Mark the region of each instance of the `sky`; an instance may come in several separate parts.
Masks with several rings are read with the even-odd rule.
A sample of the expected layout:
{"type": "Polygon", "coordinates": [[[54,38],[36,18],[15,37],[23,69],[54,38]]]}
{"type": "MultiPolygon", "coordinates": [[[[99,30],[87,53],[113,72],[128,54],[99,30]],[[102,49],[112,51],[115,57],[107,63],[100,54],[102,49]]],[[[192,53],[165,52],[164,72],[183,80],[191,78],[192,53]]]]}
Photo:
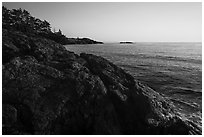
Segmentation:
{"type": "Polygon", "coordinates": [[[113,3],[107,2],[108,3],[92,2],[83,2],[85,3],[78,2],[74,3],[68,2],[57,2],[53,3],[49,2],[37,2],[4,2],[3,5],[10,9],[16,8],[20,8],[28,10],[32,16],[44,20],[46,20],[51,23],[52,31],[55,27],[55,30],[61,29],[63,33],[68,37],[87,37],[96,40],[106,42],[131,41],[138,42],[202,42],[202,3],[182,2],[181,3],[177,2],[173,3],[167,2],[162,3],[158,2],[152,2],[154,3],[147,2],[143,3],[139,2],[127,2],[129,3],[121,2],[113,3]]]}

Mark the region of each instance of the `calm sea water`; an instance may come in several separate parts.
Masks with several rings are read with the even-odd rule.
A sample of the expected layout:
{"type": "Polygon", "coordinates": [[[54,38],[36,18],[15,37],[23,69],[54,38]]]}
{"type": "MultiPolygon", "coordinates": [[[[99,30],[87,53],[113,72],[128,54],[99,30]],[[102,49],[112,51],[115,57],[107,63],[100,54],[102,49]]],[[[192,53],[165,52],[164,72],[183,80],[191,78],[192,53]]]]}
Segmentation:
{"type": "Polygon", "coordinates": [[[201,126],[202,104],[202,43],[142,43],[128,44],[108,43],[102,45],[98,44],[94,45],[68,45],[64,46],[70,51],[73,51],[78,54],[82,53],[80,52],[90,53],[101,56],[121,67],[131,74],[137,79],[149,86],[156,91],[169,98],[174,104],[179,112],[183,115],[197,123],[201,126]]]}

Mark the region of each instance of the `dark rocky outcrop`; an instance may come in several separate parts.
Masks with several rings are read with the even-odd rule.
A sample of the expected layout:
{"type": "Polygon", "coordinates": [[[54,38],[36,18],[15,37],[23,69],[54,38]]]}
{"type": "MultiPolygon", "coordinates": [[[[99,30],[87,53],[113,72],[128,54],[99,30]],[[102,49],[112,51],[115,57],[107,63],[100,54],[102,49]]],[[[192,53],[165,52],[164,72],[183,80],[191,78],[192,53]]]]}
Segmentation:
{"type": "Polygon", "coordinates": [[[183,121],[184,120],[176,111],[170,101],[166,98],[161,96],[161,95],[150,88],[142,84],[136,80],[130,75],[126,73],[120,68],[119,68],[110,62],[101,57],[89,54],[82,53],[80,56],[85,59],[88,63],[86,65],[94,74],[99,76],[106,86],[108,95],[110,99],[114,105],[119,118],[119,122],[122,127],[123,134],[199,134],[200,130],[191,122],[187,120],[183,121]]]}
{"type": "Polygon", "coordinates": [[[169,100],[150,88],[136,80],[122,69],[101,57],[89,54],[82,53],[80,56],[68,51],[61,45],[53,41],[34,35],[29,36],[24,33],[17,31],[10,31],[3,28],[2,56],[3,54],[2,79],[2,121],[2,133],[5,134],[201,134],[201,129],[192,122],[186,119],[179,114],[169,100]]]}
{"type": "Polygon", "coordinates": [[[96,41],[89,38],[68,38],[64,35],[60,33],[56,32],[57,33],[48,32],[50,33],[46,33],[42,32],[44,33],[39,33],[38,35],[42,36],[42,37],[50,39],[54,41],[63,45],[76,44],[103,44],[103,42],[96,41]]]}

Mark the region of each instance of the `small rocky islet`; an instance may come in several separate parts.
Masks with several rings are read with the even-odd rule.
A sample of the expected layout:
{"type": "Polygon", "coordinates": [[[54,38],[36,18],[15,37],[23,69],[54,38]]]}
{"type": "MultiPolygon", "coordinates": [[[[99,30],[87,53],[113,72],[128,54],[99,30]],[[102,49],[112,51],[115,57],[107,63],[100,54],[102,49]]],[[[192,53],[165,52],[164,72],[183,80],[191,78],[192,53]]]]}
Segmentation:
{"type": "MultiPolygon", "coordinates": [[[[45,36],[39,35],[39,32],[31,33],[34,30],[24,31],[11,27],[5,27],[5,23],[2,30],[2,124],[2,134],[37,135],[65,134],[69,135],[73,134],[84,135],[108,135],[149,134],[202,134],[201,128],[194,123],[178,113],[175,107],[168,98],[161,95],[149,87],[144,85],[122,69],[109,61],[99,56],[83,53],[78,55],[65,49],[63,45],[45,36]]],[[[6,21],[3,17],[3,23],[6,21]]],[[[44,35],[47,33],[45,30],[44,35]]]]}
{"type": "Polygon", "coordinates": [[[134,44],[134,42],[126,41],[121,41],[120,44],[134,44]]]}

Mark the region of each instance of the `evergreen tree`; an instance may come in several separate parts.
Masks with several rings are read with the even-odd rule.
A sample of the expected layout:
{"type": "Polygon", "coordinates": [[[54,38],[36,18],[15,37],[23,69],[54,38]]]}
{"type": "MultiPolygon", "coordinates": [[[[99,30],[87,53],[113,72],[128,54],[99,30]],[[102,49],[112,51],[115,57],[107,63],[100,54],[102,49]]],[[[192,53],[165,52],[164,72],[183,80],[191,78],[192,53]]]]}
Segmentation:
{"type": "Polygon", "coordinates": [[[34,17],[32,17],[28,11],[20,9],[16,9],[10,10],[3,6],[2,9],[2,24],[3,28],[10,29],[15,29],[24,32],[50,32],[51,30],[50,23],[45,20],[43,21],[34,17]]]}

